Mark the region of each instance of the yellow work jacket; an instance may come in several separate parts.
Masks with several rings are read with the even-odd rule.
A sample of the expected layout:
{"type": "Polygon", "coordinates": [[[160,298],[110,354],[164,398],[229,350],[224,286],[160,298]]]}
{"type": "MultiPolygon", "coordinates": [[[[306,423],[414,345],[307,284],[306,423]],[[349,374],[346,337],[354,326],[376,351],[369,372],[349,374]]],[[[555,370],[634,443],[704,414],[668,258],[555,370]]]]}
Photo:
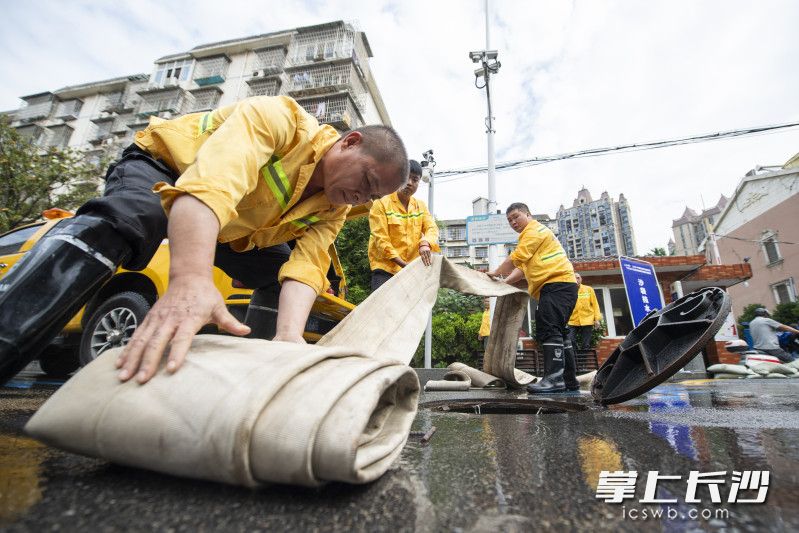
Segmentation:
{"type": "Polygon", "coordinates": [[[340,137],[331,126],[321,125],[291,98],[260,96],[246,99],[211,112],[189,114],[169,121],[152,117],[148,128],[136,134],[135,143],[181,175],[173,187],[161,181],[152,189],[161,195],[162,205],[168,213],[174,200],[182,194],[190,194],[200,200],[214,212],[220,224],[218,242],[229,243],[232,249],[239,252],[276,245],[296,238],[296,244],[287,263],[280,270],[279,281],[290,278],[312,286],[319,294],[330,285],[326,277],[330,262],[329,247],[342,227],[350,206],[330,204],[323,192],[298,202],[319,160],[340,137]]]}
{"type": "Polygon", "coordinates": [[[528,290],[532,297],[538,299],[543,285],[556,282],[569,282],[576,283],[573,267],[560,243],[551,230],[536,220],[531,220],[520,234],[517,248],[509,255],[515,267],[523,271],[528,284],[528,290]]]}
{"type": "Polygon", "coordinates": [[[576,305],[570,318],[568,324],[574,326],[589,326],[602,319],[602,315],[595,292],[593,288],[584,284],[580,284],[578,291],[578,296],[576,305]]]}
{"type": "Polygon", "coordinates": [[[481,323],[478,335],[480,337],[486,337],[490,336],[491,325],[491,321],[490,310],[484,310],[482,316],[481,323]]]}
{"type": "Polygon", "coordinates": [[[438,228],[425,203],[413,197],[410,198],[407,211],[399,198],[396,192],[374,201],[369,213],[370,237],[368,248],[368,256],[371,270],[380,269],[395,274],[402,268],[390,259],[399,258],[408,263],[419,256],[419,245],[422,239],[430,244],[432,251],[440,251],[438,244],[438,228]]]}

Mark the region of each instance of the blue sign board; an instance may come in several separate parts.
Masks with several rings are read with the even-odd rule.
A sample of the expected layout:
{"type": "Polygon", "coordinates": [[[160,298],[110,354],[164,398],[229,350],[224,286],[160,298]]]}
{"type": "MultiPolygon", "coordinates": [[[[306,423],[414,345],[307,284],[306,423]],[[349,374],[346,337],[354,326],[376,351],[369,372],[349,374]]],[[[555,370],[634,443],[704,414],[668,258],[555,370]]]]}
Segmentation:
{"type": "Polygon", "coordinates": [[[650,311],[663,308],[664,304],[654,267],[651,263],[622,256],[619,260],[623,279],[634,326],[638,326],[641,321],[650,311]]]}

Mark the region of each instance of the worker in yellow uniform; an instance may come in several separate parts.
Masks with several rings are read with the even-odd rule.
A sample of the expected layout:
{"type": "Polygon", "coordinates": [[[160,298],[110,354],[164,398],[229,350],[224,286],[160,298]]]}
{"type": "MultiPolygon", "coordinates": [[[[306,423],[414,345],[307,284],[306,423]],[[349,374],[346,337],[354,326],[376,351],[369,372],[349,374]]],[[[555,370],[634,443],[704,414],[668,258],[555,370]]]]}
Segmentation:
{"type": "Polygon", "coordinates": [[[540,382],[526,386],[529,393],[554,393],[578,390],[574,353],[567,336],[567,321],[571,315],[577,299],[577,285],[573,267],[561,245],[551,230],[534,219],[527,205],[522,203],[512,203],[505,212],[510,225],[520,236],[516,248],[498,268],[487,273],[494,278],[503,278],[506,283],[514,284],[526,278],[529,294],[538,301],[536,312],[536,339],[545,359],[545,374],[540,382]]]}
{"type": "Polygon", "coordinates": [[[340,135],[330,125],[322,125],[290,97],[261,97],[245,99],[214,111],[189,114],[168,121],[154,117],[107,173],[104,195],[81,206],[76,217],[61,222],[39,242],[0,283],[0,381],[6,381],[38,354],[120,265],[132,270],[144,268],[165,236],[170,240],[170,276],[167,290],[147,314],[117,361],[120,380],[144,383],[154,375],[168,346],[167,372],[180,368],[195,334],[204,324],[213,323],[232,334],[247,335],[252,329],[234,319],[213,283],[212,268],[214,264],[255,290],[254,302],[264,290],[277,307],[275,340],[299,343],[315,297],[327,288],[328,249],[341,228],[351,205],[359,205],[393,192],[405,184],[408,172],[407,152],[393,128],[371,125],[340,135]],[[284,243],[296,241],[292,251],[284,243]]]}
{"type": "Polygon", "coordinates": [[[575,273],[578,289],[577,302],[568,323],[571,342],[575,349],[591,349],[591,340],[594,328],[600,329],[601,325],[602,315],[595,292],[593,288],[582,283],[582,278],[579,273],[575,273]]]}
{"type": "Polygon", "coordinates": [[[426,266],[431,264],[431,251],[440,251],[438,243],[438,228],[425,203],[413,197],[418,188],[422,172],[421,164],[414,160],[410,160],[408,181],[405,187],[373,203],[369,214],[370,236],[368,248],[368,255],[371,272],[371,291],[376,290],[409,263],[419,256],[426,266]]]}

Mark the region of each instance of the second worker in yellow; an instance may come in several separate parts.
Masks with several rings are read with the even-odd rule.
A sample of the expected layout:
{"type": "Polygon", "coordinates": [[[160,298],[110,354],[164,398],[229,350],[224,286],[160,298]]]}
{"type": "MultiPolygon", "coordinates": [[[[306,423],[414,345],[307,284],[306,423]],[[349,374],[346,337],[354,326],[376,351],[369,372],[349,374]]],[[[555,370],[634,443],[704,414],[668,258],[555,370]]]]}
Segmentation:
{"type": "Polygon", "coordinates": [[[370,236],[368,248],[368,255],[371,273],[371,291],[376,290],[409,263],[420,256],[426,266],[431,264],[431,252],[440,250],[438,243],[439,230],[425,203],[413,197],[418,188],[422,172],[421,164],[414,160],[410,160],[410,170],[407,185],[399,190],[374,202],[369,213],[370,236]]]}

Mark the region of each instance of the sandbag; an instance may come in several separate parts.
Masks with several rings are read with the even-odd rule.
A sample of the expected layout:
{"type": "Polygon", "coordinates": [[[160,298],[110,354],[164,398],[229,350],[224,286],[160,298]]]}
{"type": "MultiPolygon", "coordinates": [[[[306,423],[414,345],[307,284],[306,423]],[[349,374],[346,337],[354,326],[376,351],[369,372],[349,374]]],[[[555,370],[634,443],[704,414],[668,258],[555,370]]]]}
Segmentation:
{"type": "Polygon", "coordinates": [[[748,377],[761,377],[756,374],[749,375],[745,375],[734,373],[715,373],[713,376],[714,379],[744,379],[748,377]]]}
{"type": "Polygon", "coordinates": [[[794,368],[781,364],[769,362],[763,362],[753,363],[747,362],[747,366],[753,371],[761,375],[779,374],[787,376],[791,376],[798,372],[794,368]]]}
{"type": "Polygon", "coordinates": [[[723,363],[719,364],[715,364],[707,367],[706,371],[712,374],[725,373],[739,375],[743,375],[743,376],[754,373],[753,371],[743,365],[726,364],[723,363]]]}
{"type": "Polygon", "coordinates": [[[41,407],[24,428],[28,434],[51,445],[78,453],[166,473],[251,486],[271,482],[316,486],[328,481],[363,483],[376,479],[397,459],[408,437],[418,404],[419,380],[409,364],[423,332],[440,286],[482,296],[503,296],[506,304],[494,318],[496,341],[490,345],[485,360],[498,362],[504,380],[519,383],[514,369],[516,334],[523,314],[512,306],[526,307],[527,293],[473,270],[453,265],[439,255],[428,268],[417,259],[388,281],[313,346],[215,335],[196,336],[183,367],[173,375],[161,368],[147,384],[119,383],[114,363],[121,350],[109,350],[77,373],[41,407]]]}

